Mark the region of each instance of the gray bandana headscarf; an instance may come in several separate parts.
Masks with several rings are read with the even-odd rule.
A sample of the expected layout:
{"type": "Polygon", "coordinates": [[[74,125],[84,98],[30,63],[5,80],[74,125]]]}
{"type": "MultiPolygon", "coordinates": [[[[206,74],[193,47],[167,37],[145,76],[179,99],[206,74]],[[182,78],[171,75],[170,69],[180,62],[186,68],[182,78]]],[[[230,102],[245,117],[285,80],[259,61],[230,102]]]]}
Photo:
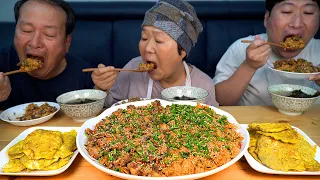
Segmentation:
{"type": "Polygon", "coordinates": [[[145,13],[144,22],[143,20],[142,26],[153,26],[160,29],[168,34],[172,38],[181,46],[188,56],[191,48],[195,45],[197,41],[198,35],[202,32],[203,28],[199,19],[198,18],[194,9],[190,4],[181,0],[159,0],[154,6],[145,13]]]}

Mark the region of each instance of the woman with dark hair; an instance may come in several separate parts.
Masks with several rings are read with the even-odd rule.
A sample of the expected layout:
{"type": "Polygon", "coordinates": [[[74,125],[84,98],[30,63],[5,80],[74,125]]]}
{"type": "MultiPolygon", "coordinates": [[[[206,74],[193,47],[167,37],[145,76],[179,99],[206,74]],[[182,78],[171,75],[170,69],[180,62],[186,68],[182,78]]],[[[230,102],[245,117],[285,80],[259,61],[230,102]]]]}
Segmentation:
{"type": "Polygon", "coordinates": [[[109,90],[106,105],[110,105],[117,101],[132,97],[149,98],[161,98],[160,94],[163,89],[174,86],[193,86],[202,88],[208,91],[209,95],[205,103],[216,106],[218,105],[215,99],[214,85],[210,77],[194,66],[185,62],[189,54],[191,49],[197,42],[198,36],[203,29],[194,9],[190,4],[181,0],[161,0],[146,12],[144,20],[142,24],[141,39],[139,45],[140,56],[131,60],[124,68],[131,68],[136,69],[140,63],[153,63],[155,68],[151,71],[142,73],[130,72],[120,72],[119,74],[110,67],[106,67],[103,65],[99,65],[97,70],[92,73],[92,78],[97,88],[104,90],[109,90]]]}
{"type": "Polygon", "coordinates": [[[280,59],[296,59],[301,58],[307,60],[315,65],[320,64],[320,40],[313,38],[319,29],[319,18],[320,14],[319,7],[319,0],[266,0],[266,8],[264,23],[267,34],[261,34],[240,39],[233,43],[218,63],[214,80],[216,87],[216,91],[217,101],[222,105],[272,105],[271,99],[267,90],[268,86],[274,84],[297,84],[320,89],[320,74],[304,80],[298,80],[281,77],[268,68],[267,62],[271,64],[280,59]],[[274,46],[270,47],[266,42],[267,41],[279,44],[287,38],[295,35],[299,36],[305,42],[306,46],[302,49],[286,49],[274,46]],[[240,42],[243,40],[255,40],[249,45],[240,42]]]}

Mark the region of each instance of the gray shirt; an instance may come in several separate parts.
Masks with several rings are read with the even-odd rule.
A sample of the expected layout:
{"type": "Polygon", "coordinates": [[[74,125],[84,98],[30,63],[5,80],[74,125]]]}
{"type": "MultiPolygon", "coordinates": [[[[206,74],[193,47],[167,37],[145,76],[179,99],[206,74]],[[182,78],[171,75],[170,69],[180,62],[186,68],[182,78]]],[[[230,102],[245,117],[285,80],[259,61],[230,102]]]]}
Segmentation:
{"type": "MultiPolygon", "coordinates": [[[[110,90],[107,97],[106,102],[106,106],[108,107],[117,102],[121,100],[128,99],[132,97],[136,97],[145,98],[147,97],[147,93],[149,80],[149,76],[147,72],[140,73],[134,72],[125,72],[120,72],[116,81],[110,90]]],[[[194,66],[192,65],[193,69],[190,73],[191,81],[191,86],[198,87],[202,88],[208,91],[209,94],[205,102],[206,104],[214,106],[218,106],[215,96],[215,89],[214,84],[211,78],[206,74],[194,66]]],[[[161,98],[161,91],[164,89],[158,81],[154,81],[152,91],[151,98],[161,98]]],[[[139,63],[143,63],[142,58],[140,57],[136,57],[127,63],[124,68],[134,69],[138,68],[139,63]]],[[[180,86],[185,86],[185,81],[182,85],[180,86]]]]}

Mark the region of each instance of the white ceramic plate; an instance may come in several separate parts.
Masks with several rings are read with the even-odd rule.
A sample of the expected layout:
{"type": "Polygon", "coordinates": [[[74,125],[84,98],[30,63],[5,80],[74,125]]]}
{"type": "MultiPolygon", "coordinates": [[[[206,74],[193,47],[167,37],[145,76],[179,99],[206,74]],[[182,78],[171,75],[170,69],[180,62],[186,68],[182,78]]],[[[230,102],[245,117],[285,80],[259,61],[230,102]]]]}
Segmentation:
{"type": "Polygon", "coordinates": [[[8,149],[17,143],[21,140],[25,139],[27,136],[29,134],[35,130],[38,129],[52,130],[64,132],[68,132],[72,130],[73,129],[77,131],[78,132],[79,127],[33,127],[24,131],[20,134],[7,145],[0,153],[0,175],[20,176],[51,176],[59,174],[65,171],[71,164],[75,159],[79,151],[77,149],[67,164],[59,169],[55,170],[45,171],[35,171],[27,172],[9,173],[5,173],[2,171],[2,167],[9,161],[7,154],[8,149]]]}
{"type": "MultiPolygon", "coordinates": [[[[250,166],[254,169],[259,172],[270,174],[292,175],[320,175],[320,172],[310,172],[306,171],[300,172],[289,171],[289,172],[275,170],[271,169],[260,163],[253,158],[249,152],[245,152],[245,157],[250,166]]],[[[303,131],[296,127],[292,126],[292,128],[293,128],[300,134],[312,145],[317,145],[317,144],[308,137],[303,131]]],[[[319,146],[317,146],[317,151],[315,157],[315,158],[319,163],[320,161],[320,150],[319,146]]],[[[245,124],[241,125],[241,126],[247,129],[249,125],[245,124]]]]}
{"type": "MultiPolygon", "coordinates": [[[[126,100],[117,101],[119,102],[114,103],[111,107],[123,104],[128,103],[128,99],[124,99],[126,100]]],[[[142,99],[138,101],[149,100],[151,99],[148,98],[139,98],[142,99]]],[[[135,102],[136,102],[136,101],[135,100],[135,102]]]]}
{"type": "Polygon", "coordinates": [[[291,79],[307,79],[312,76],[319,74],[319,72],[317,73],[301,73],[291,72],[283,71],[275,69],[274,69],[273,65],[268,64],[268,68],[269,68],[276,73],[281,76],[291,79]]]}
{"type": "MultiPolygon", "coordinates": [[[[16,118],[21,117],[25,114],[26,107],[31,103],[27,103],[15,106],[8,109],[4,111],[0,114],[0,118],[4,121],[17,126],[29,126],[39,124],[47,121],[51,119],[60,109],[60,105],[56,103],[52,102],[47,102],[50,106],[53,106],[57,108],[57,109],[55,112],[48,115],[44,117],[39,118],[30,120],[27,120],[21,121],[16,118]]],[[[46,102],[32,102],[33,104],[37,104],[39,106],[45,103],[46,102]]]]}
{"type": "Polygon", "coordinates": [[[239,154],[233,159],[227,163],[215,169],[201,173],[182,176],[166,177],[150,177],[131,175],[122,173],[109,169],[102,165],[96,160],[90,157],[85,147],[87,141],[87,137],[85,135],[85,131],[87,128],[94,129],[95,125],[105,117],[111,115],[115,111],[120,108],[125,109],[129,105],[141,106],[146,105],[156,100],[160,101],[162,106],[174,104],[183,104],[196,106],[197,103],[193,102],[171,102],[163,100],[157,99],[150,100],[133,102],[112,107],[111,107],[98,116],[87,121],[81,126],[78,132],[76,141],[78,149],[80,153],[87,161],[100,170],[114,176],[125,179],[138,180],[173,180],[171,179],[179,180],[183,180],[196,179],[203,178],[221,171],[230,166],[239,160],[243,156],[247,149],[249,144],[249,134],[247,130],[238,123],[232,115],[224,111],[214,107],[208,106],[213,109],[217,114],[224,115],[226,116],[229,122],[239,126],[237,130],[244,138],[242,142],[241,150],[239,154]]]}

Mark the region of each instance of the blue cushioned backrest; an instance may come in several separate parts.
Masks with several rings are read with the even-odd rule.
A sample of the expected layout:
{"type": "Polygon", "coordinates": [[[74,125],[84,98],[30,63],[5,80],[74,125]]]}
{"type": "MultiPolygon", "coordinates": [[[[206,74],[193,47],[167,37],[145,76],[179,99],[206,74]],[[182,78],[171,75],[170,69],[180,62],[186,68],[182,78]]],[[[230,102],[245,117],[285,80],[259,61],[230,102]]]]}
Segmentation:
{"type": "Polygon", "coordinates": [[[216,66],[220,59],[226,51],[231,44],[239,38],[266,32],[262,21],[258,20],[245,20],[247,21],[241,20],[212,20],[207,22],[207,31],[211,33],[207,33],[207,53],[208,65],[206,71],[212,78],[214,75],[216,66]]]}
{"type": "Polygon", "coordinates": [[[5,48],[13,44],[15,29],[15,23],[11,22],[0,22],[0,49],[5,48]]]}
{"type": "Polygon", "coordinates": [[[207,66],[207,62],[206,45],[207,40],[206,38],[207,34],[206,23],[205,21],[201,21],[201,22],[203,26],[203,32],[199,35],[198,40],[196,44],[191,50],[187,59],[187,63],[188,62],[194,65],[200,69],[203,70],[207,66]]]}
{"type": "Polygon", "coordinates": [[[108,64],[112,64],[112,49],[113,51],[112,44],[112,22],[102,21],[97,21],[91,20],[93,21],[77,21],[76,26],[72,34],[72,41],[69,53],[74,56],[80,58],[90,63],[95,66],[96,66],[100,63],[108,64]]]}
{"type": "Polygon", "coordinates": [[[124,20],[122,21],[118,20],[120,21],[115,21],[113,25],[113,44],[114,48],[113,53],[114,64],[113,65],[120,68],[124,66],[129,60],[140,55],[138,45],[141,38],[141,28],[142,20],[124,20]]]}

